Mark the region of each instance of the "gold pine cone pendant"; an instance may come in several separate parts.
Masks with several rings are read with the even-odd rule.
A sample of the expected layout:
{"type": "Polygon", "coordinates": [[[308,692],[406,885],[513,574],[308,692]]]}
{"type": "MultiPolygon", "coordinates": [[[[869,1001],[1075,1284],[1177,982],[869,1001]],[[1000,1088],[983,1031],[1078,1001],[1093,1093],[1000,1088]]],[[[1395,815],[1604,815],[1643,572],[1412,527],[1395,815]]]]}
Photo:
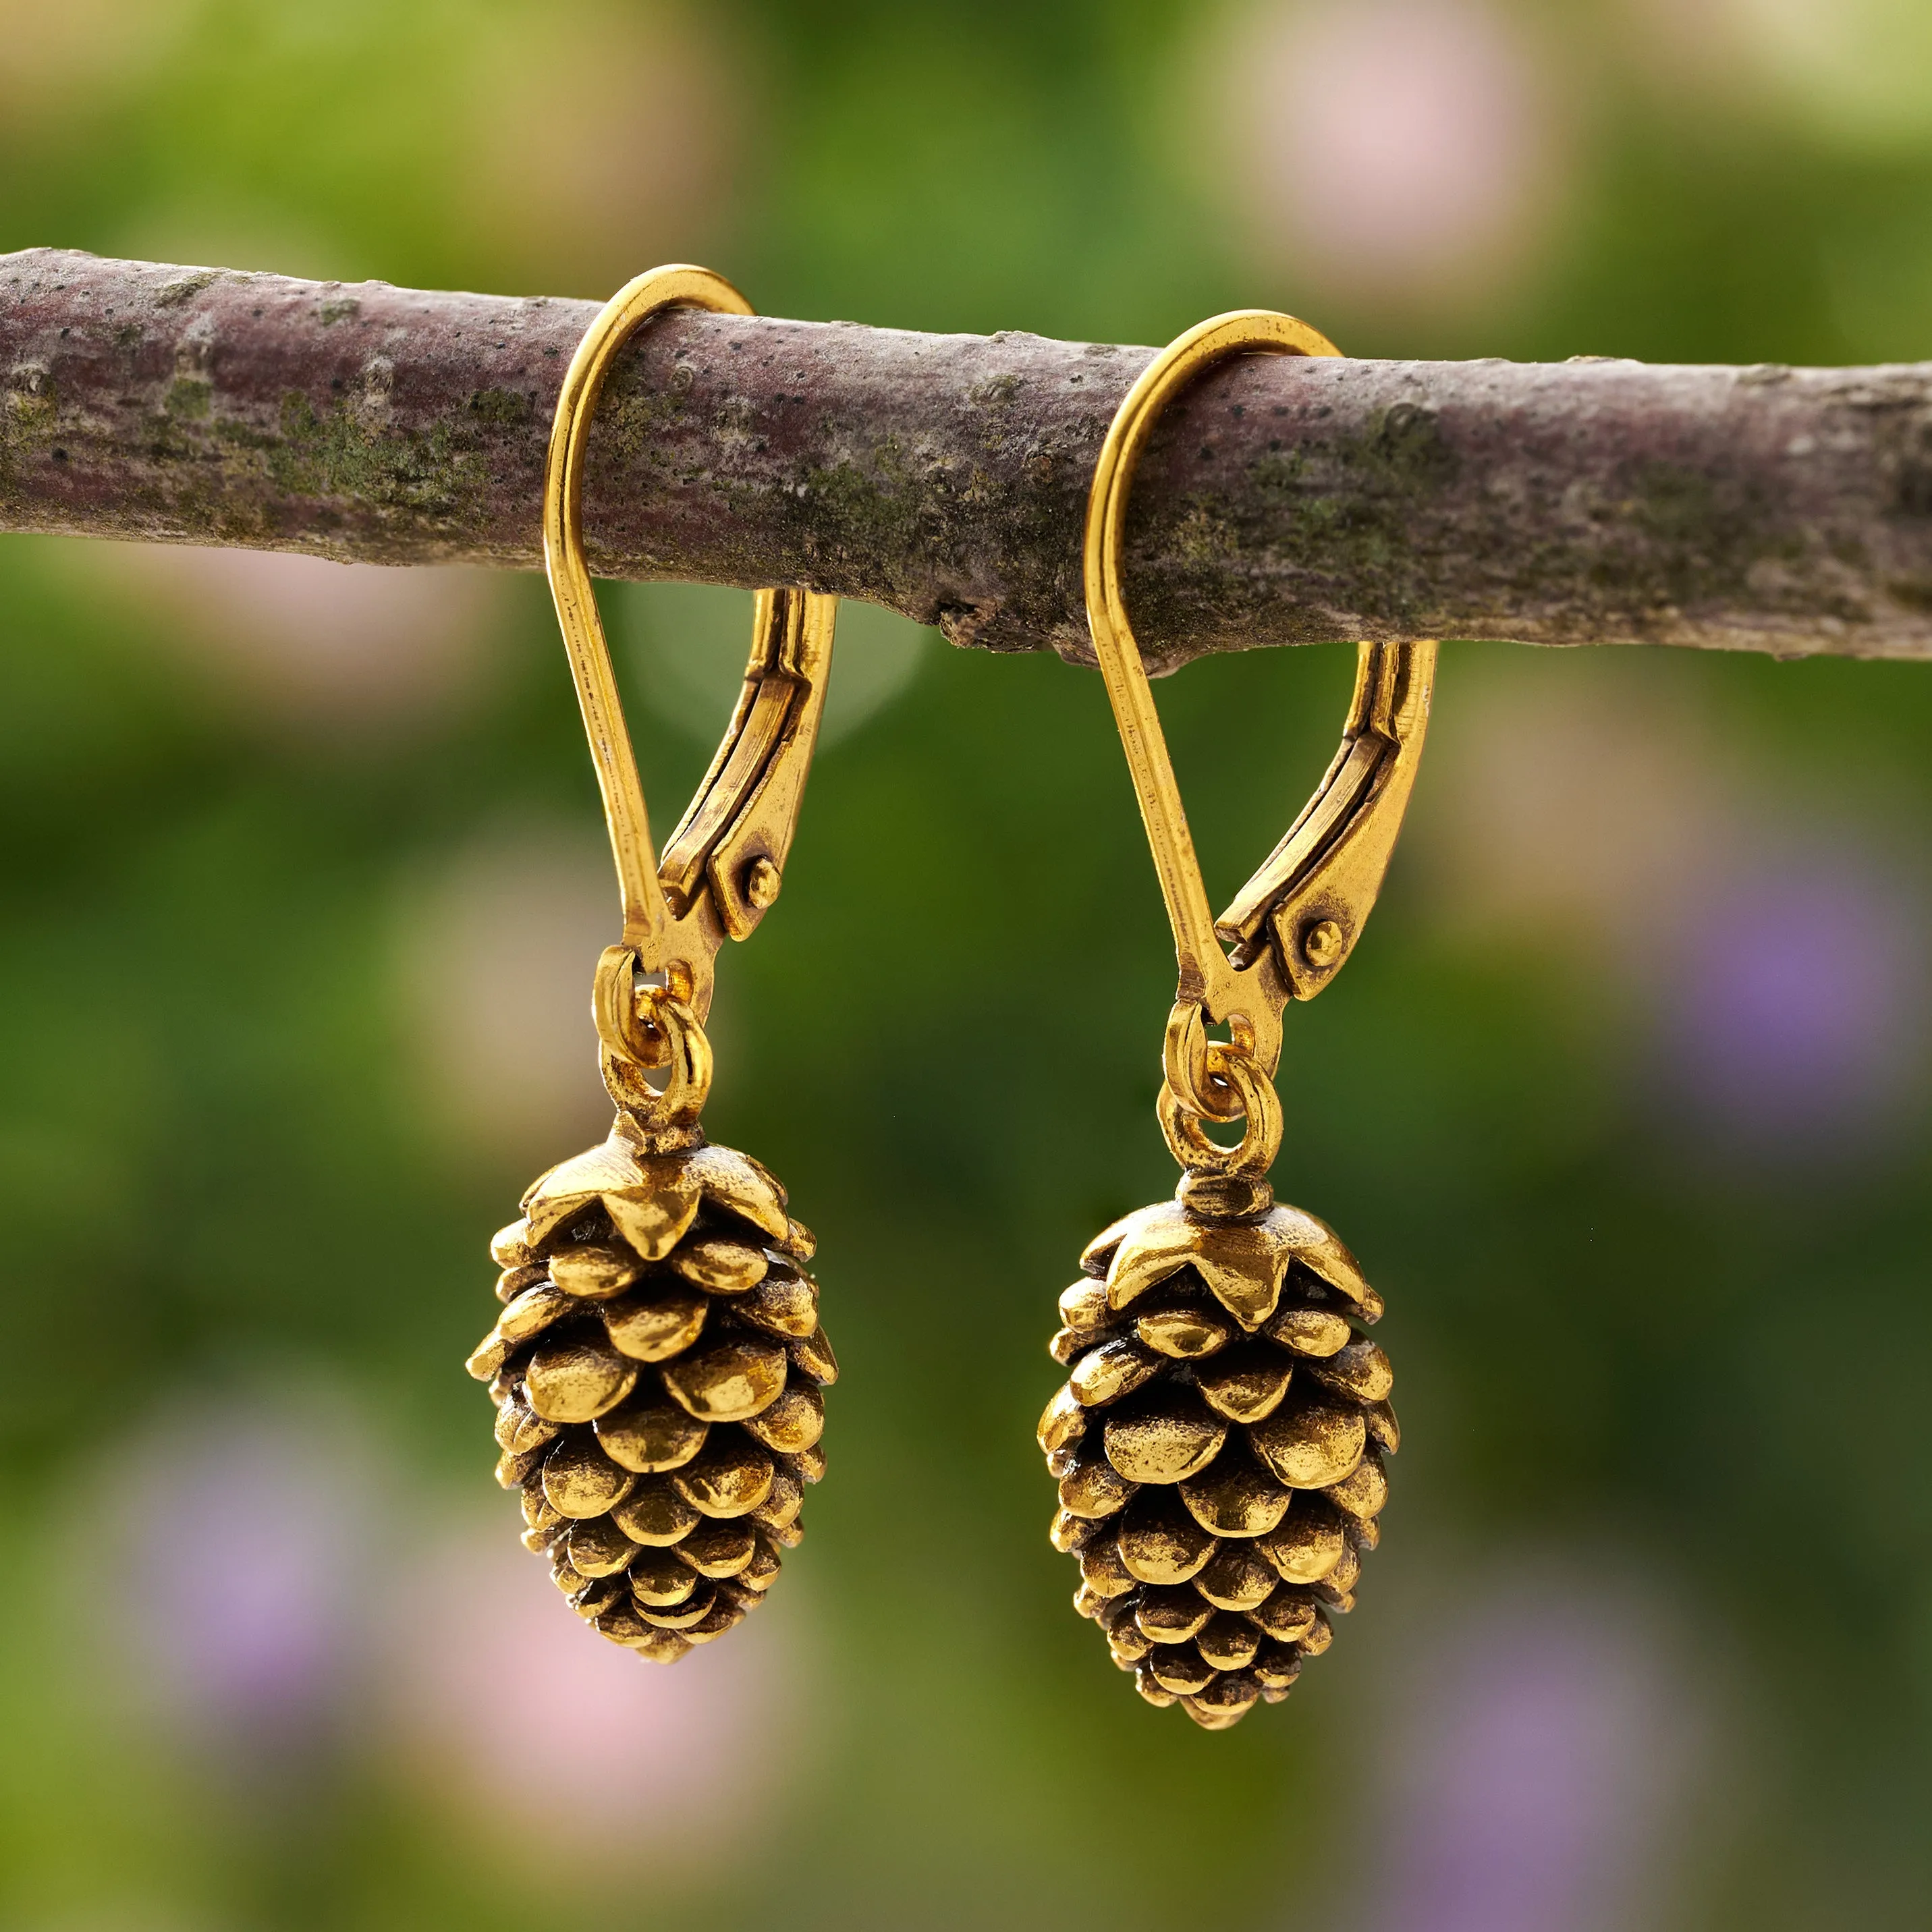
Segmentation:
{"type": "Polygon", "coordinates": [[[836,1363],[818,1318],[812,1234],[788,1214],[785,1192],[758,1162],[689,1132],[671,1148],[621,1114],[608,1140],[543,1174],[523,1199],[524,1217],[494,1238],[502,1314],[466,1365],[497,1404],[498,1482],[521,1493],[526,1547],[549,1556],[553,1578],[576,1612],[611,1641],[666,1664],[731,1629],[758,1604],[778,1574],[781,1550],[800,1540],[802,1490],[824,1474],[822,1388],[836,1378],[836,1363]]]}
{"type": "Polygon", "coordinates": [[[1082,1568],[1074,1606],[1105,1631],[1115,1661],[1152,1704],[1180,1705],[1204,1728],[1229,1728],[1258,1700],[1286,1698],[1306,1658],[1328,1648],[1332,1612],[1351,1609],[1363,1550],[1374,1547],[1387,1486],[1382,1459],[1399,1445],[1388,1358],[1356,1325],[1377,1321],[1383,1306],[1346,1246],[1316,1217],[1275,1202],[1265,1181],[1190,1174],[1174,1199],[1132,1213],[1100,1234],[1082,1256],[1087,1279],[1065,1291],[1052,1353],[1072,1373],[1046,1407],[1038,1432],[1060,1495],[1050,1536],[1082,1568]]]}

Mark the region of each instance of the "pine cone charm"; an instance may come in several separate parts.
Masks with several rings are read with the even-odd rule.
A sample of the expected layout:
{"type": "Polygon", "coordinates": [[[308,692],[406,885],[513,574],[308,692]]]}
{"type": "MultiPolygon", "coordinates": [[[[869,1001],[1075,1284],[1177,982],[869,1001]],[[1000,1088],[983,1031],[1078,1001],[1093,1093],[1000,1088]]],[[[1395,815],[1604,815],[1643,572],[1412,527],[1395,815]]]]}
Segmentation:
{"type": "Polygon", "coordinates": [[[743,295],[707,269],[673,263],[633,278],[598,311],[562,376],[543,475],[542,554],[602,796],[622,904],[622,938],[599,958],[591,1000],[604,1082],[618,1112],[605,1142],[543,1175],[523,1198],[524,1218],[495,1238],[502,1314],[467,1364],[497,1403],[498,1481],[522,1492],[527,1546],[545,1553],[573,1608],[609,1640],[667,1663],[734,1628],[776,1580],[782,1548],[797,1544],[803,1486],[822,1475],[823,1388],[837,1369],[818,1318],[810,1234],[788,1215],[785,1192],[758,1162],[707,1142],[699,1124],[713,1067],[704,1027],[722,944],[748,939],[778,898],[820,727],[838,599],[798,587],[758,591],[744,686],[710,769],[659,857],[598,607],[582,530],[584,460],[590,427],[612,360],[636,332],[667,308],[749,314],[743,295]]]}
{"type": "Polygon", "coordinates": [[[1082,1256],[1088,1276],[1063,1294],[1052,1354],[1072,1372],[1042,1416],[1039,1438],[1060,1491],[1051,1540],[1080,1562],[1076,1608],[1102,1625],[1117,1662],[1153,1704],[1180,1704],[1207,1729],[1230,1727],[1259,1699],[1284,1699],[1306,1657],[1328,1647],[1330,1611],[1351,1608],[1361,1552],[1377,1542],[1376,1516],[1388,1493],[1382,1458],[1399,1444],[1387,1357],[1353,1324],[1377,1321],[1383,1305],[1333,1231],[1301,1210],[1276,1204],[1264,1180],[1190,1174],[1173,1200],[1137,1210],[1103,1232],[1082,1256]]]}
{"type": "Polygon", "coordinates": [[[1052,1352],[1072,1373],[1042,1416],[1039,1438],[1061,1491],[1051,1537],[1082,1569],[1075,1607],[1102,1624],[1117,1662],[1156,1706],[1178,1702],[1205,1728],[1231,1727],[1257,1700],[1286,1697],[1306,1656],[1327,1648],[1330,1609],[1346,1609],[1387,1490],[1381,1459],[1398,1446],[1387,1358],[1352,1324],[1378,1319],[1382,1306],[1347,1250],[1320,1220],[1276,1203],[1268,1180],[1285,1124],[1276,1088],[1285,1009],[1319,995],[1348,958],[1376,902],[1408,802],[1425,734],[1438,646],[1432,640],[1362,643],[1341,746],[1312,798],[1222,914],[1214,917],[1124,594],[1127,504],[1136,467],[1161,410],[1189,385],[1232,356],[1341,353],[1307,323],[1270,310],[1237,310],[1197,323],[1151,358],[1120,403],[1096,460],[1083,533],[1083,587],[1090,635],[1120,737],[1174,940],[1177,986],[1163,1040],[1157,1120],[1184,1174],[1174,1200],[1133,1213],[1100,1236],[1082,1258],[1090,1277],[1065,1292],[1052,1352]],[[1236,1144],[1210,1132],[1241,1123],[1236,1144]]]}
{"type": "MultiPolygon", "coordinates": [[[[788,1215],[785,1192],[760,1164],[738,1152],[706,1144],[695,1124],[652,1131],[640,1097],[602,1144],[548,1172],[524,1198],[524,1216],[493,1241],[502,1313],[466,1365],[497,1403],[498,1481],[521,1492],[526,1546],[550,1556],[553,1577],[576,1612],[612,1641],[667,1664],[730,1630],[761,1600],[779,1571],[781,1550],[800,1540],[802,1490],[824,1474],[822,1388],[836,1378],[836,1364],[818,1318],[810,1232],[788,1215]]],[[[606,1076],[621,1099],[627,1083],[606,1052],[606,1076]]]]}

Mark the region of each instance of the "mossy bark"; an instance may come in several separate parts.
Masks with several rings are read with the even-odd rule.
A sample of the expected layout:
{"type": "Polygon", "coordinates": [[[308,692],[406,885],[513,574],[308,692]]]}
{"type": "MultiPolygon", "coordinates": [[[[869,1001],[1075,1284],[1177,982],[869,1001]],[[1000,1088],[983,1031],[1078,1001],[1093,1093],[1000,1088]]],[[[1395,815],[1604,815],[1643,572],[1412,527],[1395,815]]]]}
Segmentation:
{"type": "MultiPolygon", "coordinates": [[[[1832,370],[1656,366],[1597,359],[1552,365],[1251,358],[1212,374],[1172,407],[1143,460],[1130,517],[1130,599],[1150,665],[1166,669],[1206,651],[1344,638],[1478,635],[1552,644],[1628,642],[1807,653],[1932,657],[1932,364],[1832,370]]],[[[45,248],[0,256],[0,529],[283,549],[395,565],[458,560],[535,568],[543,452],[557,386],[595,303],[427,292],[109,260],[45,248]]],[[[592,435],[585,520],[594,567],[609,576],[807,585],[891,606],[967,645],[1087,656],[1078,552],[1086,482],[1111,413],[1150,351],[1004,334],[983,338],[680,312],[652,322],[615,369],[592,435]]]]}

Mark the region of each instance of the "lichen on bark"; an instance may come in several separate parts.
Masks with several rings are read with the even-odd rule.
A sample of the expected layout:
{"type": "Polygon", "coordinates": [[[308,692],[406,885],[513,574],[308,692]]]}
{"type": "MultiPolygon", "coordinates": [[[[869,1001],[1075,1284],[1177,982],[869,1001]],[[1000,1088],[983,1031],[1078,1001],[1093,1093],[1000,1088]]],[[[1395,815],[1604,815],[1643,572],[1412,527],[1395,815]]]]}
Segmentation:
{"type": "MultiPolygon", "coordinates": [[[[1158,670],[1207,651],[1348,638],[1454,635],[1932,656],[1932,366],[1843,370],[1656,367],[1600,359],[1557,365],[1250,358],[1213,372],[1171,405],[1142,460],[1127,522],[1126,586],[1144,653],[1158,670]]],[[[251,545],[390,563],[459,560],[534,568],[548,424],[565,367],[596,305],[340,285],[33,250],[0,258],[0,528],[251,545]]],[[[584,502],[588,551],[603,574],[811,585],[937,622],[956,644],[1088,656],[1079,559],[1086,482],[1112,411],[1151,351],[1026,335],[944,336],[682,311],[653,320],[616,363],[591,437],[584,502]]]]}

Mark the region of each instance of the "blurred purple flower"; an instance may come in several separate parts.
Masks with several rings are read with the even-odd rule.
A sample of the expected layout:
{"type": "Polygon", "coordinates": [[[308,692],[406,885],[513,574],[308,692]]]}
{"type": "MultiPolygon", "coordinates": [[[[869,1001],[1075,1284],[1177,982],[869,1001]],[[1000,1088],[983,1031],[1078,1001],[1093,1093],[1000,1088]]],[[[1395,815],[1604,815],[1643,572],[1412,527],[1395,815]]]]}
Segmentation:
{"type": "Polygon", "coordinates": [[[1409,1708],[1389,1735],[1394,1802],[1378,1827],[1385,1852],[1377,1906],[1365,1918],[1379,1932],[1606,1932],[1642,1923],[1672,1853],[1672,1810],[1689,1770],[1690,1738],[1674,1672],[1655,1635],[1656,1618],[1598,1588],[1546,1581],[1490,1592],[1424,1647],[1409,1708]]]}
{"type": "Polygon", "coordinates": [[[106,1609],[106,1642],[130,1678],[126,1694],[187,1741],[217,1757],[252,1766],[272,1760],[287,1768],[326,1748],[364,1643],[361,1610],[374,1564],[368,1518],[356,1505],[371,1487],[344,1447],[357,1439],[347,1420],[297,1400],[272,1408],[205,1400],[198,1412],[176,1416],[111,1452],[116,1483],[95,1530],[112,1538],[122,1553],[122,1591],[106,1609]]]}
{"type": "Polygon", "coordinates": [[[433,1490],[411,1511],[400,1472],[381,1460],[354,1408],[302,1393],[214,1391],[184,1397],[158,1421],[109,1445],[94,1501],[71,1510],[69,1570],[112,1550],[120,1587],[94,1610],[100,1688],[119,1709],[146,1718],[184,1764],[196,1758],[224,1774],[229,1802],[272,1810],[308,1798],[351,1752],[414,1780],[427,1808],[446,1814],[511,1874],[524,1877],[562,1850],[652,1870],[662,1881],[722,1842],[737,1846],[810,1771],[795,1623],[772,1611],[668,1671],[611,1646],[569,1614],[540,1561],[517,1546],[517,1512],[503,1498],[484,1521],[465,1511],[447,1534],[433,1532],[452,1516],[433,1490]],[[505,1792],[516,1792],[520,1830],[503,1830],[505,1792]],[[431,1528],[404,1540],[391,1532],[414,1515],[431,1528]]]}
{"type": "Polygon", "coordinates": [[[1883,1132],[1918,1089],[1928,982],[1922,932],[1913,898],[1901,880],[1882,878],[1858,860],[1819,855],[1736,871],[1712,892],[1682,904],[1680,942],[1660,992],[1659,1036],[1664,1087],[1684,1117],[1731,1150],[1762,1156],[1858,1151],[1883,1132]]]}
{"type": "Polygon", "coordinates": [[[1598,1002],[1606,1039],[1626,1022],[1636,1035],[1626,1060],[1665,1127],[1720,1158],[1750,1163],[1864,1156],[1924,1094],[1929,986],[1924,889],[1906,868],[1888,864],[1876,818],[1808,834],[1785,800],[1740,766],[1735,747],[1640,661],[1599,652],[1588,665],[1492,665],[1460,712],[1446,715],[1436,755],[1438,808],[1418,827],[1446,917],[1490,953],[1556,940],[1581,949],[1609,982],[1598,1002]]]}

